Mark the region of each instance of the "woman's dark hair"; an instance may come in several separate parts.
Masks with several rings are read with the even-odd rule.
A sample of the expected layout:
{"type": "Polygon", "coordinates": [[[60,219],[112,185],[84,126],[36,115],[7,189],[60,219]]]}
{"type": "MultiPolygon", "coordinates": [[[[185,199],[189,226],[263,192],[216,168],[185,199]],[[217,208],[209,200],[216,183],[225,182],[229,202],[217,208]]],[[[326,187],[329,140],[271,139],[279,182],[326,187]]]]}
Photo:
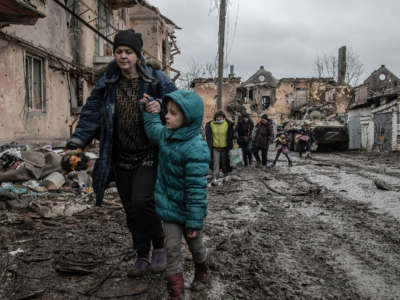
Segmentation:
{"type": "Polygon", "coordinates": [[[217,117],[222,116],[225,120],[226,118],[226,117],[223,111],[221,110],[219,111],[217,111],[214,116],[214,120],[218,119],[217,118],[217,117]]]}

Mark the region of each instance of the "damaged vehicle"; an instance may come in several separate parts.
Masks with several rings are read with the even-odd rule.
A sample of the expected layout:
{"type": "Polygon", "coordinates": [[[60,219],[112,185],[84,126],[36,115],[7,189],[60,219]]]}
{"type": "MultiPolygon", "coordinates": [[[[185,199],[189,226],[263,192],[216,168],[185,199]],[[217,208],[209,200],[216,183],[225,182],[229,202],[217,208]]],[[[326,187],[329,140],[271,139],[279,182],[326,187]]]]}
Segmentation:
{"type": "Polygon", "coordinates": [[[290,146],[292,151],[298,151],[299,147],[296,135],[305,123],[309,123],[314,135],[315,142],[312,148],[314,150],[324,150],[328,149],[343,150],[347,150],[349,141],[348,128],[345,122],[345,114],[336,114],[328,115],[326,109],[322,106],[305,106],[296,111],[294,118],[283,123],[283,129],[288,133],[290,141],[290,146]]]}

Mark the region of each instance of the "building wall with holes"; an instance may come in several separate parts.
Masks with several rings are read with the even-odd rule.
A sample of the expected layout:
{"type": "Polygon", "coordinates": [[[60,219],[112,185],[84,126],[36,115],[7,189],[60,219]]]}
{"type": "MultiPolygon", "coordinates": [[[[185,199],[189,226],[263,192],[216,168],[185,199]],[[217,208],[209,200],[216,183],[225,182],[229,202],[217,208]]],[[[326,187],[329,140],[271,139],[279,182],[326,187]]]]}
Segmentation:
{"type": "MultiPolygon", "coordinates": [[[[1,29],[6,35],[0,37],[0,143],[15,140],[30,142],[54,142],[59,141],[63,144],[69,138],[77,117],[76,113],[83,104],[93,88],[95,83],[94,78],[90,72],[82,73],[81,70],[89,70],[94,67],[94,62],[100,46],[95,33],[86,26],[71,17],[63,8],[53,1],[47,1],[42,10],[46,17],[40,20],[33,26],[19,25],[11,25],[1,29]],[[32,104],[32,90],[41,91],[41,104],[32,104]],[[32,68],[29,72],[28,60],[42,67],[32,68]],[[33,73],[35,78],[34,82],[27,77],[28,73],[33,73]],[[35,86],[30,89],[29,80],[35,86]],[[36,88],[40,85],[41,89],[36,88]]],[[[84,0],[85,6],[81,3],[74,8],[76,13],[83,19],[94,27],[99,27],[96,13],[99,5],[97,0],[84,0]]],[[[127,28],[127,17],[124,21],[117,12],[110,9],[109,13],[113,24],[121,29],[127,28]]],[[[108,27],[108,32],[113,31],[108,27]]]]}
{"type": "Polygon", "coordinates": [[[168,32],[168,26],[160,14],[156,10],[146,6],[138,5],[129,8],[129,13],[130,27],[142,34],[143,42],[144,43],[143,48],[145,56],[148,60],[150,58],[155,59],[159,62],[163,71],[170,77],[170,48],[168,32]]]}
{"type": "MultiPolygon", "coordinates": [[[[203,100],[204,106],[204,113],[203,124],[213,119],[214,115],[217,111],[217,84],[216,80],[212,79],[198,79],[194,81],[194,92],[201,96],[203,100]]],[[[236,90],[240,83],[240,77],[235,79],[228,79],[223,82],[222,89],[222,109],[230,120],[233,117],[230,113],[227,107],[232,101],[236,95],[236,90]]]]}

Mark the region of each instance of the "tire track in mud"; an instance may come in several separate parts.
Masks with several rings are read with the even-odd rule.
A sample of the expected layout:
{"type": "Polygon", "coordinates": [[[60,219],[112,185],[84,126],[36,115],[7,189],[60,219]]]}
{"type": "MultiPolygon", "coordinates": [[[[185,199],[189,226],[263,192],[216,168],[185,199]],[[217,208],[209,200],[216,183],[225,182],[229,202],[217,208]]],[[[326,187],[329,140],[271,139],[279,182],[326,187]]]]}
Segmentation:
{"type": "MultiPolygon", "coordinates": [[[[330,197],[323,196],[317,199],[306,199],[297,210],[311,218],[320,220],[329,225],[327,229],[338,243],[334,251],[335,260],[338,267],[346,271],[363,297],[371,298],[382,297],[387,298],[400,297],[399,281],[400,277],[399,267],[400,257],[398,253],[400,225],[398,221],[390,216],[375,213],[365,204],[357,203],[338,194],[326,191],[331,193],[330,197]],[[351,266],[342,262],[353,262],[351,266]]],[[[300,177],[304,177],[304,174],[296,174],[300,177]]]]}
{"type": "Polygon", "coordinates": [[[379,160],[376,162],[374,162],[373,158],[369,158],[361,155],[362,154],[351,156],[350,154],[340,153],[332,153],[334,154],[329,154],[328,158],[323,158],[326,157],[320,154],[313,155],[312,160],[309,161],[310,164],[314,164],[316,162],[329,163],[333,166],[337,168],[347,167],[366,171],[393,177],[400,178],[400,172],[396,168],[392,166],[388,166],[383,162],[379,160]],[[376,167],[378,163],[380,166],[376,167]],[[382,165],[384,166],[382,169],[382,165]]]}
{"type": "MultiPolygon", "coordinates": [[[[252,218],[243,223],[238,216],[236,227],[240,228],[236,234],[227,235],[212,229],[208,232],[217,240],[217,245],[213,252],[215,260],[212,265],[218,281],[222,281],[225,286],[225,292],[221,295],[222,299],[263,299],[272,298],[276,299],[320,297],[325,298],[345,297],[355,299],[360,298],[353,287],[348,285],[350,281],[343,270],[335,270],[330,266],[329,261],[334,261],[324,243],[329,237],[325,232],[321,230],[322,222],[317,222],[299,213],[293,215],[288,208],[288,202],[282,197],[276,197],[259,184],[257,176],[253,181],[249,181],[243,188],[243,197],[247,197],[247,203],[252,204],[254,209],[252,218]],[[315,240],[315,235],[319,230],[323,234],[323,242],[315,240]]],[[[229,211],[235,208],[235,204],[240,203],[239,199],[229,199],[230,203],[225,203],[225,210],[229,211]]],[[[221,213],[215,213],[210,218],[209,222],[220,219],[221,213]]],[[[224,202],[224,198],[212,200],[224,202]]],[[[214,211],[212,202],[209,210],[214,211]]],[[[226,226],[231,228],[234,222],[226,226]]],[[[211,190],[210,196],[214,198],[211,190]]]]}

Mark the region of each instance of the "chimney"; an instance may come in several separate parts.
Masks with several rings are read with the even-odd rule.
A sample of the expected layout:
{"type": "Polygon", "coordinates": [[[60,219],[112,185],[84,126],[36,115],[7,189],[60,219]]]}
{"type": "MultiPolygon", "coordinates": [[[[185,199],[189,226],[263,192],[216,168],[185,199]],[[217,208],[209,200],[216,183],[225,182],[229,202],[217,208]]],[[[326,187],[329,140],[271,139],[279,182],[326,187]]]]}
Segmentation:
{"type": "Polygon", "coordinates": [[[346,67],[347,69],[346,58],[346,46],[343,46],[339,48],[338,65],[338,84],[343,84],[345,83],[346,67]]]}
{"type": "Polygon", "coordinates": [[[234,73],[234,65],[230,65],[230,71],[229,78],[233,78],[235,74],[234,73]]]}

